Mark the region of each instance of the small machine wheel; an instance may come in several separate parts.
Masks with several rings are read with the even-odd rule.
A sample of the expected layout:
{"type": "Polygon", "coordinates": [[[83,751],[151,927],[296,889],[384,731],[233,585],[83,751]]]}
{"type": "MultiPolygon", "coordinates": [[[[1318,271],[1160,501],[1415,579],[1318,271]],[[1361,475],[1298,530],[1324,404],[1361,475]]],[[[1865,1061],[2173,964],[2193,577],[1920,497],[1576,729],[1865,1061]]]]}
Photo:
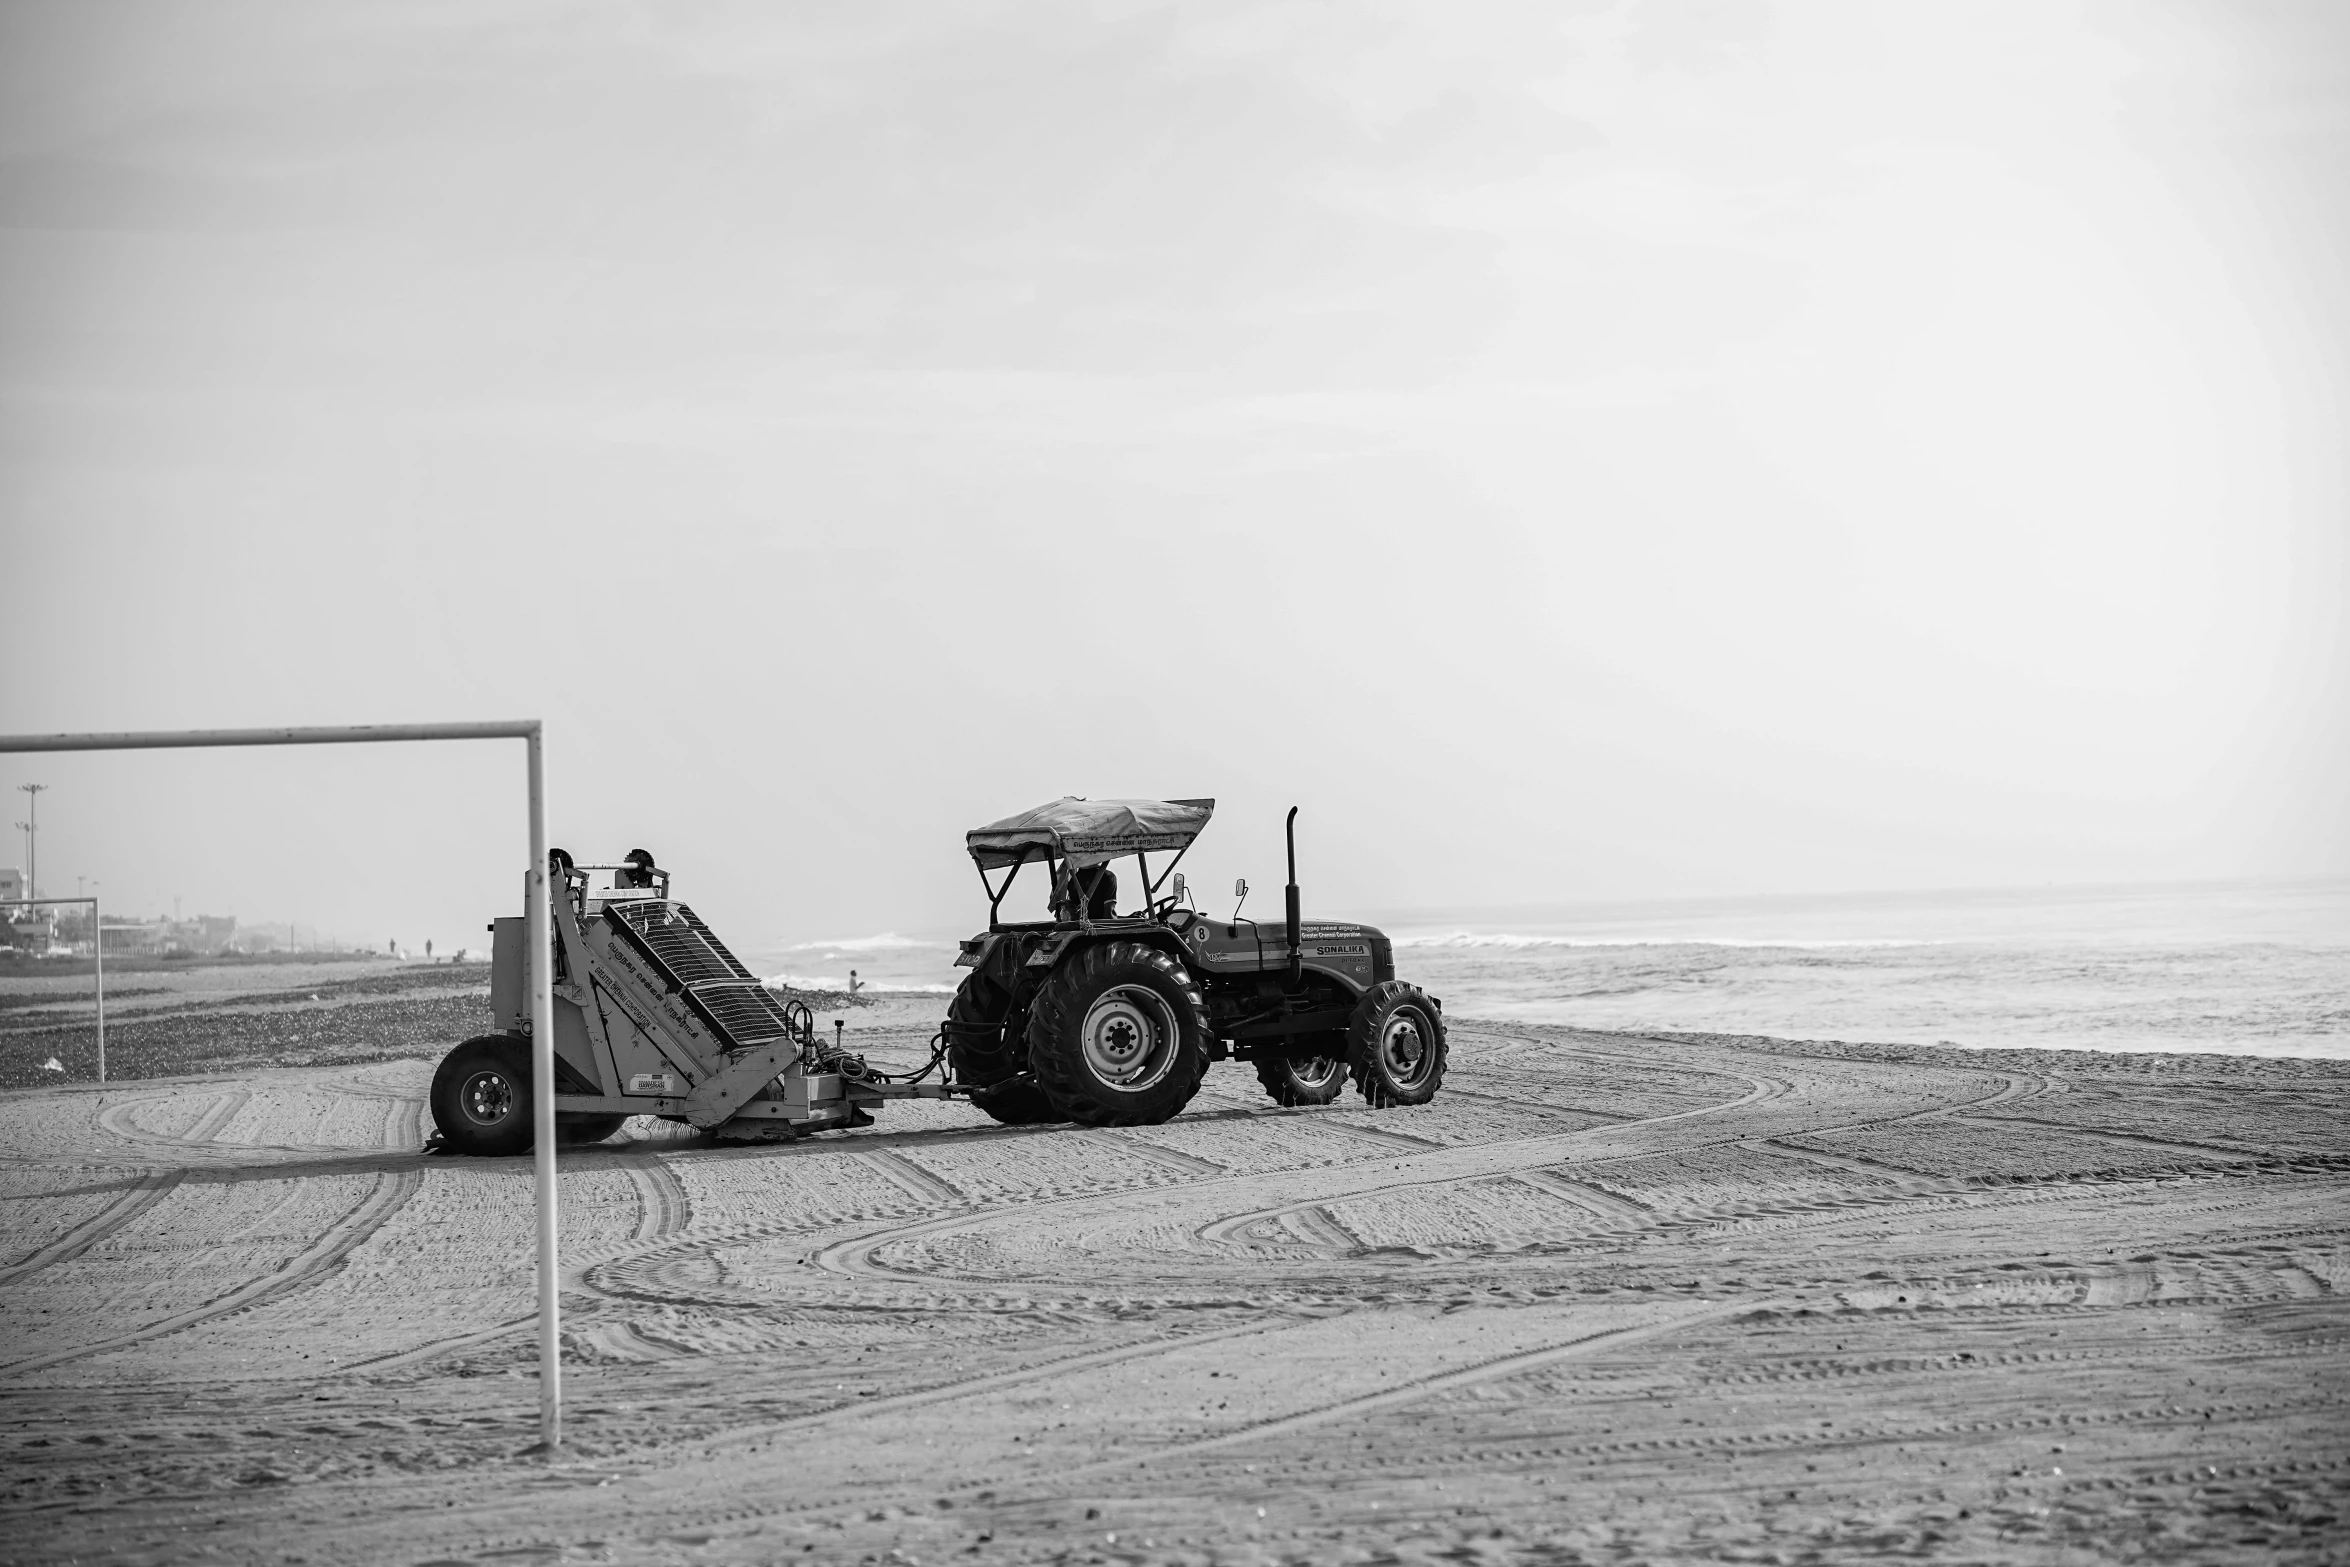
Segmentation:
{"type": "Polygon", "coordinates": [[[1006,940],[990,953],[989,962],[967,974],[950,1003],[945,1026],[951,1080],[980,1089],[971,1102],[1000,1123],[1016,1126],[1064,1121],[1029,1074],[1024,1038],[1009,1026],[1012,994],[1008,981],[1024,954],[1018,942],[1006,940]]]}
{"type": "Polygon", "coordinates": [[[471,1039],[455,1047],[436,1069],[429,1096],[432,1115],[446,1146],[456,1153],[477,1156],[505,1156],[522,1153],[532,1145],[532,1108],[528,1046],[518,1035],[498,1034],[471,1039]]]}
{"type": "Polygon", "coordinates": [[[1255,1062],[1256,1072],[1269,1097],[1278,1104],[1289,1107],[1326,1105],[1338,1099],[1348,1079],[1345,1034],[1339,1033],[1330,1037],[1331,1054],[1309,1058],[1260,1058],[1255,1062]]]}
{"type": "Polygon", "coordinates": [[[1089,1125],[1142,1125],[1162,1123],[1178,1113],[1195,1096],[1208,1059],[1205,1004],[1191,976],[1172,956],[1134,941],[1111,941],[1082,950],[1050,978],[1032,1008],[1027,1031],[1030,1062],[1044,1093],[1064,1118],[1089,1125]]]}
{"type": "Polygon", "coordinates": [[[1373,987],[1357,1005],[1349,1026],[1348,1069],[1363,1099],[1375,1108],[1426,1103],[1433,1098],[1442,1081],[1446,1060],[1446,1039],[1440,1011],[1418,987],[1390,980],[1373,987]]]}
{"type": "Polygon", "coordinates": [[[621,1129],[629,1117],[621,1113],[596,1114],[578,1112],[557,1115],[556,1135],[558,1143],[565,1146],[580,1146],[603,1142],[621,1129]]]}

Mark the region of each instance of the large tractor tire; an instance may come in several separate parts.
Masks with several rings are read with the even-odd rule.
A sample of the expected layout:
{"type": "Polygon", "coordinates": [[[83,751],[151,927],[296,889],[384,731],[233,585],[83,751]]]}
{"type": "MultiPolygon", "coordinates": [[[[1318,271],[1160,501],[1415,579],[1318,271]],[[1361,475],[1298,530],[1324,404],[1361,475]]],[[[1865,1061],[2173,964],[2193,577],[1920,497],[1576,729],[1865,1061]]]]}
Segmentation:
{"type": "Polygon", "coordinates": [[[1440,1009],[1417,987],[1391,979],[1372,988],[1357,1005],[1348,1029],[1348,1069],[1363,1099],[1375,1108],[1423,1104],[1432,1099],[1441,1085],[1446,1063],[1446,1038],[1440,1009]]]}
{"type": "Polygon", "coordinates": [[[1255,1063],[1257,1074],[1270,1099],[1285,1107],[1328,1105],[1338,1099],[1348,1080],[1346,1034],[1337,1032],[1328,1037],[1328,1054],[1310,1058],[1259,1058],[1255,1063]]]}
{"type": "Polygon", "coordinates": [[[989,953],[989,960],[966,975],[949,1005],[945,1027],[951,1080],[979,1088],[971,1101],[998,1122],[1013,1125],[1045,1124],[1067,1119],[1055,1111],[1029,1071],[1024,1033],[1009,1029],[1012,995],[1009,983],[1024,952],[1017,942],[1006,940],[989,953]]]}
{"type": "Polygon", "coordinates": [[[527,1042],[515,1035],[497,1034],[471,1039],[454,1048],[436,1069],[429,1096],[430,1109],[445,1146],[460,1155],[509,1156],[529,1150],[533,1141],[530,1066],[527,1042]]]}
{"type": "Polygon", "coordinates": [[[1170,955],[1133,941],[1111,941],[1082,949],[1048,980],[1032,1007],[1027,1033],[1029,1062],[1047,1098],[1064,1118],[1091,1126],[1159,1124],[1179,1113],[1195,1095],[1207,1064],[1208,1028],[1204,1000],[1190,974],[1170,955]]]}

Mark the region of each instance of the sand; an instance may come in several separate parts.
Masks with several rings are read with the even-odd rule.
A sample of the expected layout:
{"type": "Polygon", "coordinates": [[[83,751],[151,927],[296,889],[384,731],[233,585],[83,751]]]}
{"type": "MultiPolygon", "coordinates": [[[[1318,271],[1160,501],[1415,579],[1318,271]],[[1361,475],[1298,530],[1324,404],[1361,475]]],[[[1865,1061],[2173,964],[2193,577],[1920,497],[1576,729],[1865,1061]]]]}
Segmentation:
{"type": "MultiPolygon", "coordinates": [[[[2339,1561],[2350,1555],[2350,1067],[2304,1062],[1643,1037],[1461,1022],[1443,1096],[1417,1110],[1275,1109],[1245,1068],[1220,1064],[1186,1116],[1148,1130],[1001,1129],[962,1105],[893,1105],[875,1127],[779,1147],[716,1147],[649,1121],[563,1161],[568,1440],[558,1457],[535,1454],[529,1161],[424,1157],[426,1059],[358,1060],[0,1094],[0,1555],[12,1561],[1180,1562],[2339,1561]]],[[[911,1060],[937,998],[851,1010],[851,1041],[911,1060]]]]}

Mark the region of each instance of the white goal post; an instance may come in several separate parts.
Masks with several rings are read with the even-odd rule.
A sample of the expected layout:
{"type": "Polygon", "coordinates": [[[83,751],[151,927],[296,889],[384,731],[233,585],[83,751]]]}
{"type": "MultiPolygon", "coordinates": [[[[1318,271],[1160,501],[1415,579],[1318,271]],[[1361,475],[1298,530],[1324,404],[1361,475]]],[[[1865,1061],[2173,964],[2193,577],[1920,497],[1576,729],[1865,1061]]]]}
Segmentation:
{"type": "MultiPolygon", "coordinates": [[[[229,729],[0,736],[0,754],[501,739],[523,739],[526,747],[529,859],[526,881],[526,928],[530,951],[544,955],[551,936],[542,723],[537,719],[459,723],[229,729]]],[[[542,960],[529,963],[536,1207],[541,1440],[550,1454],[560,1447],[561,1419],[551,964],[542,960]]]]}

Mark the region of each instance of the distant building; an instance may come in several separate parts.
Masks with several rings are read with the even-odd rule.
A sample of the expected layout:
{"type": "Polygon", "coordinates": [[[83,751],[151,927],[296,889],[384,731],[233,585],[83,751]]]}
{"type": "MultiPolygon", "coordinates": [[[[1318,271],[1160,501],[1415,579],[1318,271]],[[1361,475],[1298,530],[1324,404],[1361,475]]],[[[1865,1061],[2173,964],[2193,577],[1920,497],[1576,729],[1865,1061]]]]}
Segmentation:
{"type": "Polygon", "coordinates": [[[55,937],[55,911],[49,908],[24,906],[23,902],[29,895],[22,871],[14,867],[0,866],[0,944],[39,952],[48,950],[55,937]]]}
{"type": "Polygon", "coordinates": [[[215,955],[230,949],[235,943],[237,922],[235,916],[217,916],[201,915],[187,920],[175,922],[175,939],[187,949],[215,955]]]}
{"type": "Polygon", "coordinates": [[[201,915],[183,920],[121,921],[109,918],[105,926],[105,945],[108,952],[157,955],[218,955],[235,945],[236,917],[201,915]]]}

